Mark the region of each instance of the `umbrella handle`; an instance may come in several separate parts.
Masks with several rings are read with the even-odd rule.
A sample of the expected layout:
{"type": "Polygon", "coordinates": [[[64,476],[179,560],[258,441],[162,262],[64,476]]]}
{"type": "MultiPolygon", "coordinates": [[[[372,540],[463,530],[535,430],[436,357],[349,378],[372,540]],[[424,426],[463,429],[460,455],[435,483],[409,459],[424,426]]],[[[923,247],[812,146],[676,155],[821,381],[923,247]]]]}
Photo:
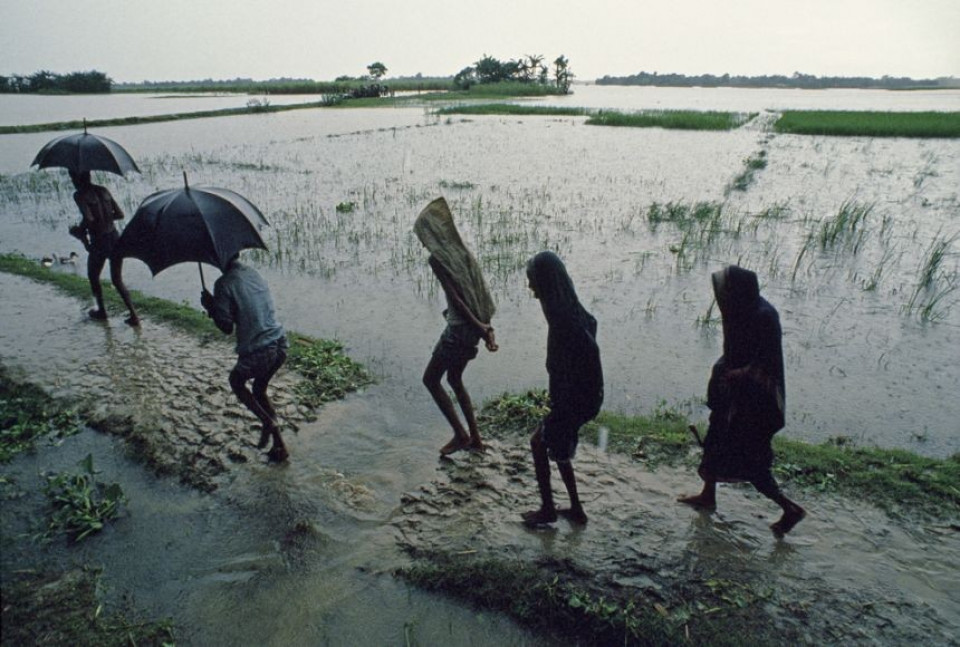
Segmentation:
{"type": "Polygon", "coordinates": [[[200,274],[201,282],[203,291],[207,290],[205,283],[204,276],[202,269],[202,264],[198,261],[198,266],[200,274]]]}

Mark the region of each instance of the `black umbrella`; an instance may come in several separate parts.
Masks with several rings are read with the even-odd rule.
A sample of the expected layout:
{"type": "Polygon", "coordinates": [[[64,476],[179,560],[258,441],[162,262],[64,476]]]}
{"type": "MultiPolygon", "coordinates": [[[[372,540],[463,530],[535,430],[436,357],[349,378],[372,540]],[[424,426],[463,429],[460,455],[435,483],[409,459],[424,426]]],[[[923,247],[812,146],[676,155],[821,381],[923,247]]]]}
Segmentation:
{"type": "Polygon", "coordinates": [[[62,167],[74,172],[100,170],[122,175],[129,171],[140,172],[134,160],[122,146],[108,138],[87,133],[84,121],[84,133],[62,136],[48,142],[38,153],[30,166],[36,165],[40,168],[55,167],[62,167]]]}
{"type": "Polygon", "coordinates": [[[119,256],[137,258],[147,264],[154,275],[175,264],[186,262],[209,263],[224,271],[228,261],[242,249],[266,249],[258,230],[269,224],[259,209],[243,196],[229,189],[210,187],[189,187],[184,172],[184,188],[157,192],[145,198],[124,230],[116,249],[119,256]]]}

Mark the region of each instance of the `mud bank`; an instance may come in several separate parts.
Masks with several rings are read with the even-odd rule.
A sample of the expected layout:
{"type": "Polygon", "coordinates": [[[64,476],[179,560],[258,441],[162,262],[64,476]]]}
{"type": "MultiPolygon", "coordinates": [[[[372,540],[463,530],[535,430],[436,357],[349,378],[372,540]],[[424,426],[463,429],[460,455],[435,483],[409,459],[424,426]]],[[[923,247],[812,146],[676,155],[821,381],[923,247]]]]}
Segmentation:
{"type": "MultiPolygon", "coordinates": [[[[677,495],[697,490],[699,482],[689,470],[661,466],[652,472],[626,457],[582,446],[575,464],[589,523],[581,528],[560,520],[554,527],[532,530],[520,524],[520,513],[540,507],[528,447],[520,439],[491,441],[488,454],[460,456],[443,464],[437,479],[404,496],[396,525],[400,543],[419,565],[405,572],[417,583],[485,606],[484,591],[508,590],[522,571],[525,590],[540,586],[543,595],[536,601],[514,599],[499,607],[531,625],[569,632],[570,610],[593,606],[595,615],[565,638],[591,643],[598,630],[617,642],[643,644],[689,640],[694,644],[842,644],[960,644],[960,601],[955,588],[956,564],[960,562],[960,535],[949,523],[896,521],[874,507],[806,491],[790,491],[808,509],[808,517],[785,540],[775,540],[768,528],[780,511],[746,486],[720,486],[718,511],[710,516],[674,502],[677,495]],[[527,612],[533,603],[544,607],[531,617],[527,612]],[[457,578],[458,573],[470,573],[473,578],[457,578]]],[[[563,489],[555,472],[554,486],[563,489]]]]}
{"type": "MultiPolygon", "coordinates": [[[[145,509],[130,517],[113,536],[100,537],[82,554],[102,564],[115,587],[147,601],[151,617],[172,617],[187,644],[237,644],[256,635],[256,644],[322,643],[322,637],[398,639],[397,629],[451,644],[593,644],[599,634],[580,635],[550,621],[548,604],[536,608],[547,623],[528,623],[541,634],[532,638],[500,620],[484,625],[481,613],[428,597],[378,574],[436,567],[434,580],[417,584],[490,609],[489,601],[470,597],[470,592],[508,587],[497,578],[521,574],[566,610],[592,609],[621,640],[642,642],[650,636],[627,633],[653,624],[665,641],[718,645],[723,637],[759,644],[960,644],[960,606],[955,583],[960,544],[955,521],[914,521],[850,500],[785,486],[810,514],[784,541],[775,541],[767,527],[779,511],[746,487],[720,487],[718,512],[708,516],[675,503],[675,497],[699,486],[691,469],[662,466],[653,471],[628,457],[583,444],[575,462],[590,523],[581,529],[560,521],[552,529],[528,530],[518,515],[539,505],[526,439],[507,437],[491,440],[487,454],[459,454],[436,465],[434,448],[384,445],[405,423],[378,394],[368,394],[329,406],[293,444],[294,461],[287,469],[249,469],[257,461],[255,420],[233,402],[225,379],[234,357],[228,342],[205,343],[147,320],[141,331],[128,329],[117,316],[105,325],[86,319],[86,304],[25,279],[0,273],[0,362],[59,397],[77,401],[102,428],[124,434],[159,469],[217,495],[185,495],[190,503],[162,507],[190,510],[196,516],[149,521],[145,509]],[[362,450],[364,462],[385,461],[358,477],[358,464],[346,476],[334,466],[362,450]],[[299,601],[278,609],[278,599],[299,601]],[[466,574],[458,586],[449,575],[466,574]]],[[[275,391],[284,416],[296,421],[306,416],[288,397],[298,376],[286,370],[277,377],[275,391]]],[[[512,607],[493,607],[527,623],[530,619],[512,607]]],[[[148,497],[145,487],[133,501],[148,497]]]]}
{"type": "MultiPolygon", "coordinates": [[[[141,457],[160,474],[171,474],[202,490],[213,490],[232,464],[264,459],[255,446],[259,436],[259,422],[234,398],[226,378],[236,359],[229,340],[200,343],[195,338],[146,319],[138,330],[125,326],[119,313],[105,324],[88,319],[85,304],[30,280],[0,273],[4,306],[0,318],[0,362],[23,373],[53,396],[74,401],[92,427],[125,437],[141,457]]],[[[272,383],[271,394],[279,414],[286,420],[285,433],[290,434],[296,425],[312,417],[310,410],[298,405],[291,394],[300,378],[296,373],[282,368],[272,383]]]]}

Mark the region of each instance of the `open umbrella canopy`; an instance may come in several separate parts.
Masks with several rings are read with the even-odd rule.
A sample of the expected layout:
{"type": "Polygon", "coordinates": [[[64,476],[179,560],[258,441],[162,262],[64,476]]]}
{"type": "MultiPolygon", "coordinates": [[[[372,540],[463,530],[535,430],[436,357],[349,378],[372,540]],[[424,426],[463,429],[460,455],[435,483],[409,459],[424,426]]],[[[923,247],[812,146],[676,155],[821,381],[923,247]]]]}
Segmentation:
{"type": "Polygon", "coordinates": [[[118,243],[117,252],[123,257],[137,258],[147,264],[154,275],[175,264],[185,262],[207,263],[224,270],[231,257],[243,249],[266,249],[258,230],[269,224],[259,209],[244,197],[229,189],[210,187],[185,187],[181,189],[165,190],[150,195],[142,202],[126,227],[118,243]]]}
{"type": "Polygon", "coordinates": [[[40,168],[55,167],[62,167],[74,172],[100,170],[122,175],[130,171],[141,172],[129,154],[121,145],[106,137],[87,133],[85,127],[83,133],[62,136],[52,140],[42,147],[31,164],[40,168]]]}

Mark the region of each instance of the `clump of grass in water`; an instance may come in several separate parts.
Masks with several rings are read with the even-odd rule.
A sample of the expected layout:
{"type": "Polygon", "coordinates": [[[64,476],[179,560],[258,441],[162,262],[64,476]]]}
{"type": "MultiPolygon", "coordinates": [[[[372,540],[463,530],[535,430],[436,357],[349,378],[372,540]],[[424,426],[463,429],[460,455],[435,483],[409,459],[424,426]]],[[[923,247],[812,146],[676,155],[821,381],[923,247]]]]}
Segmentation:
{"type": "Polygon", "coordinates": [[[290,366],[305,377],[305,381],[296,385],[296,393],[300,401],[307,406],[314,408],[335,399],[341,399],[348,393],[359,389],[373,382],[373,378],[364,367],[344,354],[342,343],[337,341],[312,339],[302,335],[290,333],[290,366]]]}
{"type": "Polygon", "coordinates": [[[47,477],[47,483],[43,489],[50,503],[52,514],[46,530],[42,533],[41,538],[47,540],[59,533],[65,533],[76,543],[93,533],[101,531],[107,521],[117,518],[120,513],[120,505],[127,500],[119,484],[113,483],[108,485],[97,481],[92,454],[88,455],[78,463],[81,468],[80,473],[61,473],[47,477]]]}
{"type": "Polygon", "coordinates": [[[18,384],[10,380],[5,369],[0,365],[0,463],[7,463],[18,453],[33,448],[39,438],[48,435],[63,437],[75,434],[81,429],[76,411],[64,409],[40,388],[30,384],[18,384]]]}
{"type": "Polygon", "coordinates": [[[744,191],[753,183],[756,171],[766,168],[767,164],[766,154],[766,150],[761,150],[744,160],[744,170],[736,177],[728,188],[727,193],[731,190],[744,191]]]}
{"type": "Polygon", "coordinates": [[[867,218],[873,210],[874,206],[872,203],[864,204],[849,200],[842,203],[836,215],[830,218],[824,219],[819,225],[817,237],[821,250],[827,250],[842,242],[856,254],[866,234],[864,226],[867,218]]]}
{"type": "Polygon", "coordinates": [[[947,300],[957,289],[958,278],[956,272],[944,272],[941,265],[950,253],[950,249],[960,235],[942,236],[938,233],[925,253],[921,263],[917,286],[913,294],[905,307],[906,311],[917,311],[923,322],[935,322],[944,318],[953,304],[947,300]]]}

